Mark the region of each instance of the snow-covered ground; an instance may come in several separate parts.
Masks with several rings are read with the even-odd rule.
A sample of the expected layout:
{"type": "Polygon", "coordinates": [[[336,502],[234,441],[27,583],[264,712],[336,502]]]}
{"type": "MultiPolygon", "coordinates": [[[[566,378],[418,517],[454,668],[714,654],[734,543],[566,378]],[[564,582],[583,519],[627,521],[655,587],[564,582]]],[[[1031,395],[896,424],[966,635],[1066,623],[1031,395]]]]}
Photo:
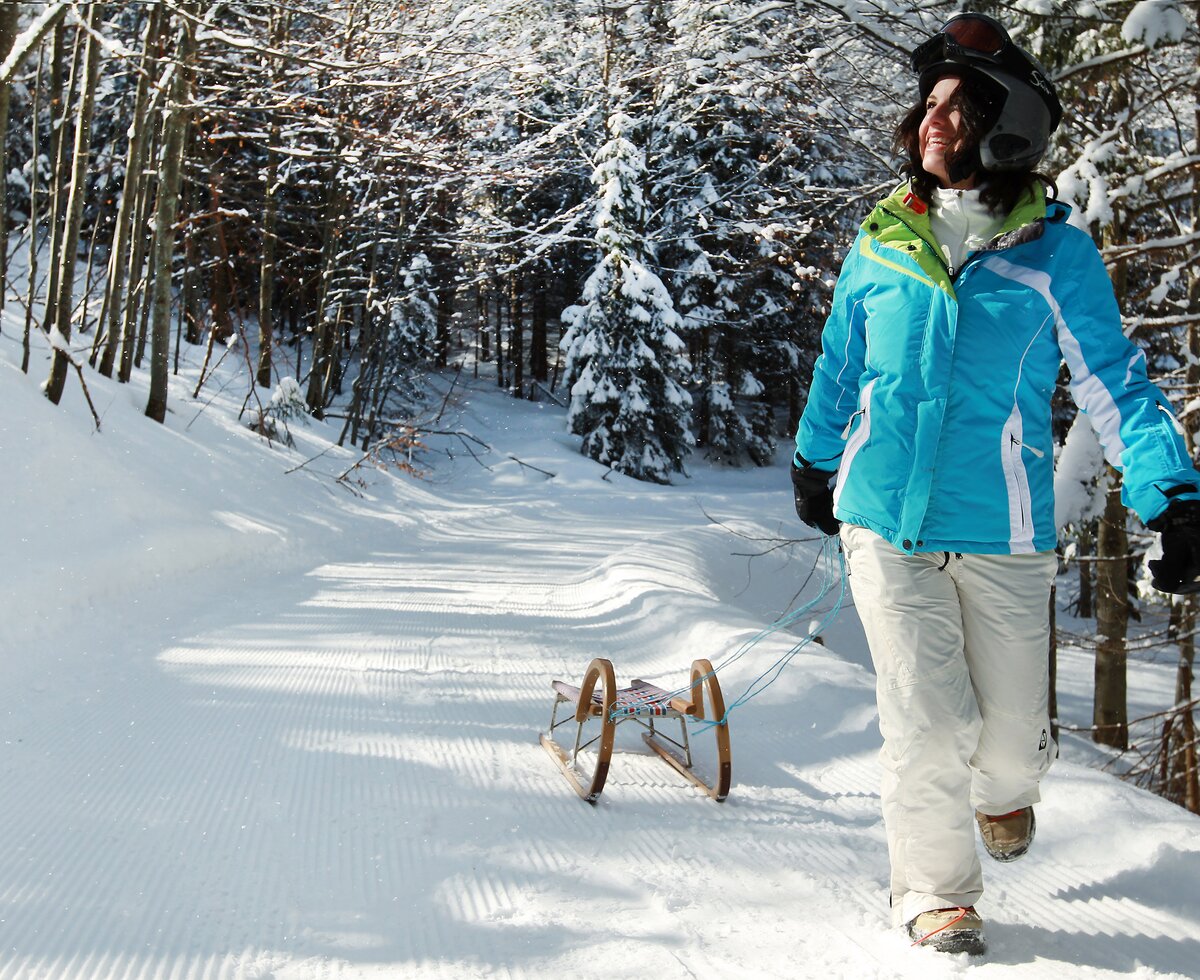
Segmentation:
{"type": "MultiPolygon", "coordinates": [[[[557,407],[510,401],[482,382],[457,383],[441,427],[466,429],[491,450],[447,436],[432,441],[424,480],[364,468],[354,493],[334,480],[358,455],[332,447],[334,424],[292,425],[296,448],[270,445],[235,422],[245,389],[217,380],[193,402],[194,368],[174,387],[166,426],[144,420],[145,388],[87,377],[103,426],[95,432],[73,374],[61,409],[41,398],[45,349],[36,350],[32,379],[20,374],[18,327],[8,319],[0,336],[0,589],[5,601],[0,622],[0,980],[453,977],[1075,977],[1200,975],[1200,819],[1086,765],[1096,755],[1075,735],[1045,785],[1035,852],[1012,866],[990,865],[982,903],[992,950],[980,961],[915,949],[887,927],[885,842],[879,816],[876,723],[869,661],[852,606],[761,695],[733,714],[734,791],[717,805],[652,756],[624,725],[605,793],[596,807],[580,802],[537,741],[551,714],[551,679],[578,681],[591,657],[610,657],[622,683],[637,675],[677,688],[694,657],[722,658],[785,610],[819,555],[813,539],[771,550],[779,538],[807,537],[792,516],[785,465],[742,473],[692,463],[691,478],[663,488],[612,476],[578,454],[557,407]]],[[[1061,715],[1073,725],[1090,721],[1090,661],[1067,650],[1060,666],[1061,715]]],[[[1133,714],[1169,704],[1174,665],[1162,657],[1133,665],[1133,714]]],[[[796,641],[778,634],[721,675],[730,699],[796,641]]]]}

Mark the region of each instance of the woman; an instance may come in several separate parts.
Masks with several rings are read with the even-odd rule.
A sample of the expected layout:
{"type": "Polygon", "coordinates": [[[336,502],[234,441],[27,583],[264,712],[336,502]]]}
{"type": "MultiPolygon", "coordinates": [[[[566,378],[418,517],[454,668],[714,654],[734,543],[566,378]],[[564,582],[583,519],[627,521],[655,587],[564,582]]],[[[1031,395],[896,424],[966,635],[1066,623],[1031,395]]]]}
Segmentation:
{"type": "Polygon", "coordinates": [[[829,535],[840,533],[876,672],[884,777],[881,795],[889,845],[893,918],[917,943],[948,951],[984,952],[983,924],[974,907],[982,893],[982,873],[973,838],[977,828],[988,855],[1003,862],[1021,857],[1033,841],[1039,782],[1056,754],[1048,716],[1048,600],[1056,569],[1051,399],[1062,360],[1070,367],[1072,395],[1094,425],[1109,462],[1123,472],[1123,501],[1162,534],[1163,559],[1151,565],[1157,588],[1182,592],[1200,588],[1200,483],[1164,397],[1146,378],[1144,355],[1123,336],[1112,287],[1094,243],[1066,221],[1070,209],[1046,198],[1048,182],[1034,171],[1063,112],[1043,69],[990,17],[960,13],[912,55],[922,99],[897,127],[895,144],[907,159],[907,181],[868,215],[841,270],[800,428],[792,474],[800,519],[829,535]]]}

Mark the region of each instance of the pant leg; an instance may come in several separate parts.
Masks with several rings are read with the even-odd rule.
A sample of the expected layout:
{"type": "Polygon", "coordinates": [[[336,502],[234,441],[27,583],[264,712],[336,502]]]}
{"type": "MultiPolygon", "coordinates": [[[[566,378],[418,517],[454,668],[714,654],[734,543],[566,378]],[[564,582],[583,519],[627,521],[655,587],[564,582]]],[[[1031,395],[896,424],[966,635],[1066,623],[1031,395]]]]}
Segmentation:
{"type": "Polygon", "coordinates": [[[903,924],[928,909],[973,905],[982,894],[982,874],[975,846],[976,829],[970,799],[972,778],[969,763],[978,743],[981,721],[964,654],[962,618],[955,582],[942,566],[943,554],[906,555],[864,527],[843,526],[842,538],[851,574],[849,582],[875,664],[884,774],[881,792],[891,863],[891,892],[894,924],[903,924]]]}
{"type": "Polygon", "coordinates": [[[1058,560],[1052,552],[1020,555],[967,555],[951,563],[962,606],[965,654],[982,722],[979,741],[971,760],[973,806],[985,813],[1002,814],[1039,801],[1039,783],[1055,757],[1056,747],[1050,736],[1048,701],[1049,596],[1058,560]]]}

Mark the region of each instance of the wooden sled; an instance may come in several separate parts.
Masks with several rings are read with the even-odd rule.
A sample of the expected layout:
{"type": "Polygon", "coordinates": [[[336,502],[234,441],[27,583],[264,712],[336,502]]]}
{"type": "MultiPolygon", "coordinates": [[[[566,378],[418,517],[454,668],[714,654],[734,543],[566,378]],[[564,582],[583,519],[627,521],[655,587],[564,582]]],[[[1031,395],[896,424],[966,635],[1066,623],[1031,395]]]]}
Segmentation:
{"type": "Polygon", "coordinates": [[[706,719],[703,692],[707,688],[711,721],[725,718],[725,703],[710,661],[699,658],[691,666],[690,699],[676,696],[667,700],[668,692],[647,682],[635,679],[630,687],[617,690],[612,663],[606,659],[596,657],[588,667],[580,688],[557,680],[552,682],[555,698],[549,731],[541,734],[540,741],[584,801],[595,803],[603,790],[609,770],[617,726],[630,719],[646,729],[642,736],[647,745],[672,767],[720,803],[727,797],[731,784],[731,758],[728,720],[712,724],[717,750],[717,777],[711,786],[694,771],[687,721],[706,719]],[[555,730],[572,722],[577,725],[573,748],[569,753],[554,738],[555,730]],[[666,735],[656,725],[658,719],[677,718],[682,731],[678,741],[666,735]],[[596,761],[589,775],[580,764],[580,751],[595,746],[596,761]],[[573,712],[559,721],[558,712],[563,703],[572,705],[573,712]],[[591,736],[585,741],[585,726],[591,736]]]}

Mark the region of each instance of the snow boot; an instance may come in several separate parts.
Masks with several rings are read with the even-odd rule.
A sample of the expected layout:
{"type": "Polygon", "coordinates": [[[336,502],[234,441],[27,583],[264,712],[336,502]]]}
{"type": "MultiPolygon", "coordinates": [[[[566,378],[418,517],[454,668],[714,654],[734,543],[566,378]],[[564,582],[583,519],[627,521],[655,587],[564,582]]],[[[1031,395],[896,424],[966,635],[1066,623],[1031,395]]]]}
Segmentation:
{"type": "Polygon", "coordinates": [[[994,859],[1001,862],[1009,862],[1017,859],[1028,851],[1035,835],[1036,823],[1032,806],[1028,806],[1004,815],[986,815],[977,811],[976,817],[983,843],[989,855],[994,859]]]}
{"type": "Polygon", "coordinates": [[[984,936],[982,920],[973,907],[940,909],[921,913],[908,923],[907,930],[913,946],[925,946],[941,952],[950,953],[966,952],[971,955],[982,955],[986,950],[986,941],[984,936]]]}

